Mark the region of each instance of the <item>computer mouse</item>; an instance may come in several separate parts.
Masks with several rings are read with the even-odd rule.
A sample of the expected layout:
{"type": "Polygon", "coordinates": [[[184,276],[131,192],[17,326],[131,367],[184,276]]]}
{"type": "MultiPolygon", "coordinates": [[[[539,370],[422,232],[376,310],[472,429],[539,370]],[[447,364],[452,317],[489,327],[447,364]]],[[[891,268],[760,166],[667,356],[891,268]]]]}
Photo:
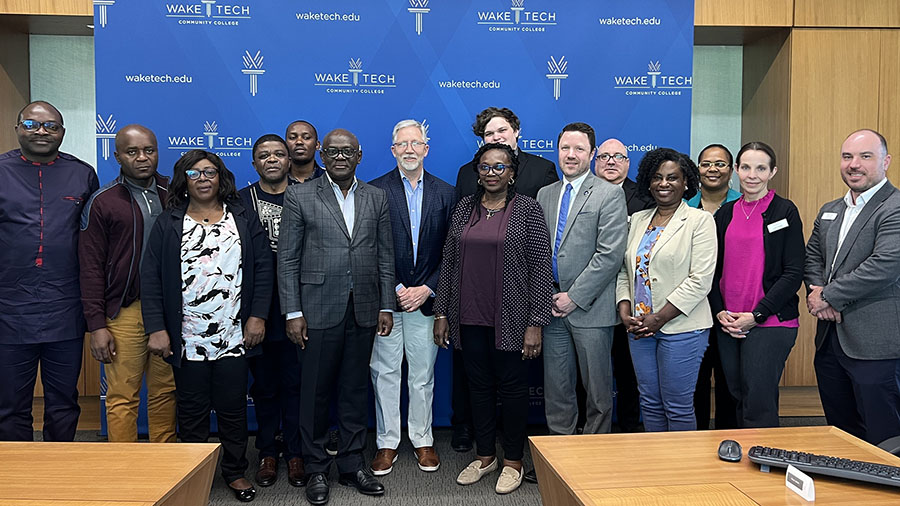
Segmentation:
{"type": "Polygon", "coordinates": [[[739,462],[742,457],[742,449],[740,444],[733,440],[728,439],[721,442],[718,448],[718,455],[721,460],[732,462],[739,462]]]}

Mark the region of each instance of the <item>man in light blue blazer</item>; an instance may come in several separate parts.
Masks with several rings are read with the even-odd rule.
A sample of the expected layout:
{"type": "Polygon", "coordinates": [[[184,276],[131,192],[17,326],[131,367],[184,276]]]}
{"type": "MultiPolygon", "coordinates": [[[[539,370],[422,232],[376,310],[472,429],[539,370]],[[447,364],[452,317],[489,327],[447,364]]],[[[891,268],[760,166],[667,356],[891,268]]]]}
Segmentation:
{"type": "Polygon", "coordinates": [[[553,320],[545,329],[543,339],[545,415],[551,434],[575,434],[578,415],[575,390],[578,366],[587,393],[585,433],[606,433],[610,431],[612,418],[612,393],[611,350],[614,326],[618,322],[615,310],[615,292],[616,276],[623,259],[628,230],[625,196],[621,188],[595,176],[589,171],[596,147],[594,130],[586,123],[573,123],[565,126],[558,139],[559,166],[564,174],[564,180],[542,187],[536,198],[543,208],[551,238],[555,292],[553,296],[553,320]]]}

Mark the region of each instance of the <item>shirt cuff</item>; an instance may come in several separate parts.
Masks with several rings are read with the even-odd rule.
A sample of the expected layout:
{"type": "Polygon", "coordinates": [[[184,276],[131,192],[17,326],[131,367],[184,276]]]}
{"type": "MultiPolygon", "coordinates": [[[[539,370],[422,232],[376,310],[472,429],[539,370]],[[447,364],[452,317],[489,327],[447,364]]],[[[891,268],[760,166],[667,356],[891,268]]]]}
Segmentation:
{"type": "Polygon", "coordinates": [[[303,312],[301,311],[293,311],[295,312],[290,312],[286,314],[286,320],[290,320],[298,318],[303,317],[303,312]]]}

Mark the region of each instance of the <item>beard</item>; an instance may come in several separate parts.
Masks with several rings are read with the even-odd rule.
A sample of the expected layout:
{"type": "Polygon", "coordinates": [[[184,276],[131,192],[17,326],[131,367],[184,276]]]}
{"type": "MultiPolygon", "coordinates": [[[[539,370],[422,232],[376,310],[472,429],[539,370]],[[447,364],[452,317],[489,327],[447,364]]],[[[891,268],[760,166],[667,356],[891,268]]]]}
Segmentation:
{"type": "Polygon", "coordinates": [[[408,161],[398,157],[397,161],[399,166],[403,169],[410,172],[418,170],[421,166],[421,159],[417,158],[413,161],[408,161]]]}

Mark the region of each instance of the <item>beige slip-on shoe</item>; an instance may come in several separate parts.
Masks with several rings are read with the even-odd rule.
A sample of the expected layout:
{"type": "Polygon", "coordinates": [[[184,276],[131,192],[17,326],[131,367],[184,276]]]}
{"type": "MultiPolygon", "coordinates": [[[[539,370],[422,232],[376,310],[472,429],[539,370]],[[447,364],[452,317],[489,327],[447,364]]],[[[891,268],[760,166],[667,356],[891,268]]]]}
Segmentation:
{"type": "Polygon", "coordinates": [[[497,469],[498,467],[498,460],[496,457],[490,464],[485,467],[481,467],[481,461],[477,459],[472,462],[464,469],[460,473],[457,478],[457,483],[461,485],[470,485],[476,483],[485,475],[497,469]]]}
{"type": "Polygon", "coordinates": [[[498,479],[495,489],[496,493],[501,494],[507,494],[517,489],[522,483],[524,472],[509,466],[504,466],[498,479]]]}

